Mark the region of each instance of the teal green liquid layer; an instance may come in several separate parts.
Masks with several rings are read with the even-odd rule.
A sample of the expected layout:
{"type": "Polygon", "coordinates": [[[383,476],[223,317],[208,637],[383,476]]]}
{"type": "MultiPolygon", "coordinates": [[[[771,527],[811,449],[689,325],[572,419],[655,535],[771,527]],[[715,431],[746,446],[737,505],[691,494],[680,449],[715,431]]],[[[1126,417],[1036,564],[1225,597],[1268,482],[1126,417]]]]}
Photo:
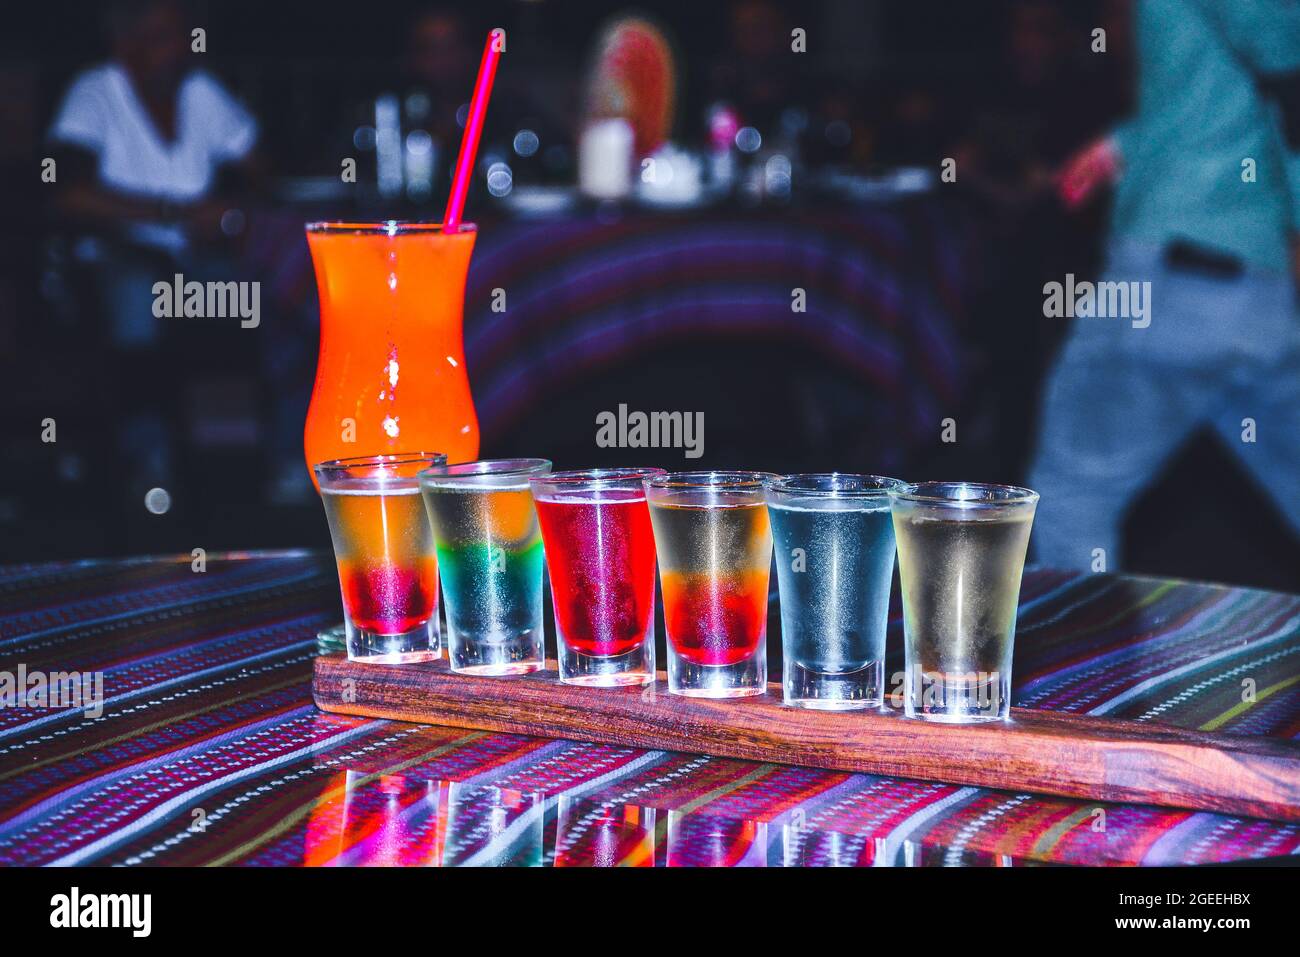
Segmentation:
{"type": "Polygon", "coordinates": [[[507,641],[541,628],[543,548],[540,538],[521,549],[508,549],[495,544],[476,544],[457,547],[438,546],[437,553],[449,628],[457,634],[482,642],[507,641]]]}

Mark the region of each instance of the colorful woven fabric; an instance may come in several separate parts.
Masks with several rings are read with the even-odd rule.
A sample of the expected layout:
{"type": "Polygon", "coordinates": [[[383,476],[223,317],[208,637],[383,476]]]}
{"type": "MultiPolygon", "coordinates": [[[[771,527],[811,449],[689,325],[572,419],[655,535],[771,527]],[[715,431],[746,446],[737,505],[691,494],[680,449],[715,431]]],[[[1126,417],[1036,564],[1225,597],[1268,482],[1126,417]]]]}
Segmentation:
{"type": "MultiPolygon", "coordinates": [[[[309,696],[316,629],[339,618],[337,581],[329,558],[302,552],[214,558],[200,574],[185,560],[69,563],[0,567],[0,681],[18,671],[103,673],[104,712],[45,707],[0,707],[0,864],[337,865],[377,864],[882,865],[981,863],[1179,864],[1300,854],[1300,828],[1293,824],[1130,805],[1111,805],[898,779],[329,715],[316,711],[309,696]]],[[[1300,597],[1207,585],[1036,570],[1024,579],[1014,681],[1019,704],[1240,733],[1300,736],[1300,597]],[[1253,682],[1254,701],[1243,703],[1243,681],[1253,682]]],[[[900,646],[896,620],[890,647],[900,646]]]]}
{"type": "Polygon", "coordinates": [[[931,441],[934,423],[958,401],[964,381],[957,333],[968,283],[959,252],[963,239],[952,214],[935,202],[854,207],[835,212],[699,216],[635,215],[611,224],[595,218],[497,223],[481,231],[466,291],[465,346],[478,415],[485,436],[505,432],[541,398],[555,395],[603,370],[639,359],[657,346],[690,344],[710,335],[790,343],[815,351],[829,364],[845,370],[881,402],[880,415],[893,424],[906,448],[931,441]],[[793,289],[806,291],[806,311],[791,310],[793,289]],[[509,310],[500,311],[496,290],[509,290],[509,310]]]}

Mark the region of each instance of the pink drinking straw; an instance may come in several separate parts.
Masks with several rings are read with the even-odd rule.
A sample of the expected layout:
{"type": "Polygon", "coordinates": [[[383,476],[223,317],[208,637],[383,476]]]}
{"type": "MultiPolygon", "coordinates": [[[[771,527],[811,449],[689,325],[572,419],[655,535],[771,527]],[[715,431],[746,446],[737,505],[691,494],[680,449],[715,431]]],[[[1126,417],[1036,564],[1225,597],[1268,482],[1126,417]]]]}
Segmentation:
{"type": "Polygon", "coordinates": [[[443,234],[454,233],[458,230],[463,212],[500,54],[497,44],[497,29],[489,32],[478,73],[454,174],[451,192],[443,221],[443,234]]]}

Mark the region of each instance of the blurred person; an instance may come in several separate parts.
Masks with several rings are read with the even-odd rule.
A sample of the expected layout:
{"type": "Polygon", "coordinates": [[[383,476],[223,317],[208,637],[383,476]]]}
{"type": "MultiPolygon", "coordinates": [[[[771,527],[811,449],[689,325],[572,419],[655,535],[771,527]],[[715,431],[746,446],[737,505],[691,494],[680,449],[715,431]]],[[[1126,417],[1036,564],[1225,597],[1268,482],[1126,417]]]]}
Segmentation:
{"type": "Polygon", "coordinates": [[[1115,69],[1114,56],[1107,58],[1104,71],[1094,66],[1098,61],[1079,41],[1080,33],[1058,0],[1013,0],[1009,5],[1000,66],[987,78],[969,112],[972,119],[959,141],[957,156],[960,181],[983,197],[1001,214],[1014,217],[1035,204],[1046,206],[1051,197],[1055,170],[1084,143],[1105,128],[1114,115],[1115,92],[1107,87],[1126,72],[1115,69]]]}
{"type": "Polygon", "coordinates": [[[157,358],[163,329],[153,313],[153,283],[181,271],[187,279],[232,279],[229,264],[224,260],[222,218],[232,205],[218,198],[217,185],[225,170],[236,170],[250,187],[261,178],[255,147],[259,131],[255,119],[212,75],[189,64],[191,36],[180,5],[172,0],[116,0],[105,9],[111,59],[78,74],[65,94],[47,134],[57,163],[56,213],[77,236],[73,256],[91,269],[108,318],[107,340],[114,349],[126,400],[118,449],[137,476],[128,480],[133,494],[170,478],[173,432],[160,412],[156,389],[141,390],[141,382],[159,384],[166,365],[157,358]]]}
{"type": "Polygon", "coordinates": [[[1201,425],[1211,425],[1272,499],[1294,529],[1300,529],[1300,332],[1293,275],[1300,267],[1294,240],[1300,223],[1300,5],[1290,0],[1138,0],[1134,8],[1139,92],[1134,117],[1066,162],[1058,186],[1067,206],[1079,207],[1107,182],[1117,181],[1105,280],[1118,283],[1149,282],[1145,319],[1078,318],[1050,375],[1044,398],[1038,453],[1028,481],[1042,496],[1034,535],[1040,563],[1069,568],[1095,568],[1103,548],[1107,570],[1114,571],[1124,513],[1188,436],[1201,425]]]}
{"type": "Polygon", "coordinates": [[[803,58],[791,55],[791,28],[784,13],[774,0],[736,0],[730,5],[727,21],[728,48],[716,59],[710,82],[710,102],[726,102],[738,111],[742,124],[755,127],[765,139],[778,133],[782,113],[789,108],[808,107],[809,96],[801,72],[803,58]]]}
{"type": "MultiPolygon", "coordinates": [[[[526,6],[513,21],[507,37],[511,69],[499,71],[480,155],[502,157],[511,165],[516,185],[530,177],[552,172],[555,166],[567,168],[575,114],[571,106],[577,99],[578,72],[567,68],[542,13],[526,6]],[[535,137],[515,141],[516,133],[529,129],[535,137]]],[[[404,137],[416,130],[429,134],[436,154],[428,189],[417,191],[420,203],[432,203],[440,215],[448,193],[486,34],[498,24],[449,5],[418,8],[408,23],[399,79],[404,137]]],[[[471,189],[482,188],[478,177],[471,189]]]]}
{"type": "MultiPolygon", "coordinates": [[[[1126,102],[1121,86],[1130,73],[1118,48],[1101,58],[1089,52],[1086,21],[1072,19],[1059,0],[1011,0],[998,32],[1003,49],[996,68],[977,84],[962,80],[971,91],[952,90],[952,99],[969,102],[954,143],[930,154],[955,156],[959,190],[977,217],[981,242],[973,254],[979,258],[979,299],[974,308],[977,315],[997,316],[997,321],[973,324],[972,372],[976,383],[969,393],[979,401],[978,423],[990,432],[989,450],[1007,471],[1022,475],[1028,463],[1047,363],[1067,331],[1064,325],[1042,321],[1042,285],[1071,269],[1081,275],[1095,272],[1104,226],[1101,203],[1071,220],[1054,192],[1055,172],[1074,151],[1111,126],[1126,102]],[[1045,357],[1041,362],[1025,362],[1025,354],[1045,357]],[[1019,349],[1007,349],[1008,340],[1021,344],[1019,349]]],[[[1107,23],[1110,46],[1121,48],[1125,27],[1107,23]]]]}
{"type": "Polygon", "coordinates": [[[118,235],[146,247],[178,256],[194,243],[222,236],[221,216],[229,207],[214,196],[220,170],[237,167],[252,181],[260,170],[254,149],[259,131],[255,119],[209,72],[187,66],[191,40],[179,4],[173,0],[115,0],[106,14],[112,56],[107,63],[85,70],[75,78],[58,109],[47,136],[58,150],[59,185],[58,211],[78,225],[118,235]]]}
{"type": "Polygon", "coordinates": [[[454,161],[454,151],[458,149],[462,127],[457,113],[468,100],[473,88],[481,45],[480,38],[470,36],[462,16],[448,9],[432,8],[418,13],[411,23],[404,63],[409,92],[415,94],[415,101],[408,94],[408,109],[416,104],[419,114],[418,119],[443,149],[452,153],[450,162],[454,161]]]}

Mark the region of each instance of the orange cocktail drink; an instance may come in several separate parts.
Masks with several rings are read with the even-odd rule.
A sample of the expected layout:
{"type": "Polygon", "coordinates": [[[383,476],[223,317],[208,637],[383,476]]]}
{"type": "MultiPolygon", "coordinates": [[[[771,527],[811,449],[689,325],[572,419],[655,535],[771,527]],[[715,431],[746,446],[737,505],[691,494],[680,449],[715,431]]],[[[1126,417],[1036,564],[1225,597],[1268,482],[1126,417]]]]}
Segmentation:
{"type": "Polygon", "coordinates": [[[320,298],[320,343],[317,370],[303,441],[308,468],[328,460],[364,455],[397,454],[419,449],[443,452],[451,463],[476,459],[480,436],[465,366],[462,331],[464,287],[476,235],[474,224],[462,224],[453,235],[444,233],[441,224],[384,222],[380,223],[312,223],[306,227],[320,298]]]}

